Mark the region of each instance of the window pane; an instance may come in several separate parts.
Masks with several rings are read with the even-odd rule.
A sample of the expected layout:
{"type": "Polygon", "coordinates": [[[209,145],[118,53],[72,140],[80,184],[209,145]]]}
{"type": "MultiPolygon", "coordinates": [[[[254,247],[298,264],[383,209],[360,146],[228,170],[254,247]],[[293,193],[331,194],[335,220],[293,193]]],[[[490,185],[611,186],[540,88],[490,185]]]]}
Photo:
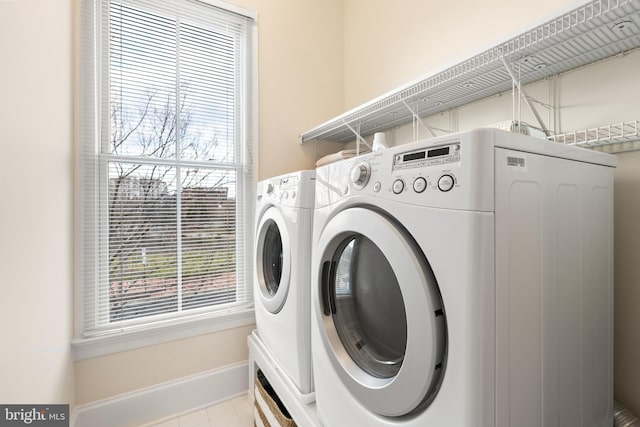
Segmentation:
{"type": "Polygon", "coordinates": [[[177,310],[178,304],[177,234],[176,201],[176,173],[175,168],[113,162],[109,166],[109,316],[111,322],[177,310]]]}
{"type": "Polygon", "coordinates": [[[111,9],[109,56],[110,66],[111,130],[110,149],[112,154],[134,156],[138,155],[165,158],[175,158],[177,148],[182,159],[189,160],[227,162],[236,162],[235,141],[237,129],[237,96],[238,44],[237,35],[224,33],[200,24],[194,25],[112,2],[111,9]]]}
{"type": "Polygon", "coordinates": [[[180,145],[181,158],[188,160],[211,160],[221,162],[235,162],[236,114],[236,78],[237,58],[235,37],[221,33],[211,29],[198,27],[182,23],[180,27],[180,98],[183,105],[181,119],[183,132],[180,145]]]}
{"type": "Polygon", "coordinates": [[[206,169],[191,169],[184,170],[181,200],[182,242],[183,308],[188,309],[208,305],[235,302],[237,297],[236,289],[236,203],[235,172],[206,169]]]}
{"type": "Polygon", "coordinates": [[[122,155],[139,155],[166,158],[174,158],[176,150],[177,129],[176,80],[177,75],[176,24],[174,20],[112,2],[110,10],[109,75],[111,126],[110,149],[113,154],[122,155]]]}

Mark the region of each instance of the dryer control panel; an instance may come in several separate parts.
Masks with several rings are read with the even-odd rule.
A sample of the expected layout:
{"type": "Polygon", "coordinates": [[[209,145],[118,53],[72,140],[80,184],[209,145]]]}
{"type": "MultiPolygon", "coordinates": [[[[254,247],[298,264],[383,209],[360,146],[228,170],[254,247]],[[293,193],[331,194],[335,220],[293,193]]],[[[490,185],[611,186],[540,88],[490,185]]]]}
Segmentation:
{"type": "Polygon", "coordinates": [[[293,173],[274,177],[258,182],[256,198],[258,202],[266,202],[294,208],[314,208],[315,171],[299,171],[293,173]]]}

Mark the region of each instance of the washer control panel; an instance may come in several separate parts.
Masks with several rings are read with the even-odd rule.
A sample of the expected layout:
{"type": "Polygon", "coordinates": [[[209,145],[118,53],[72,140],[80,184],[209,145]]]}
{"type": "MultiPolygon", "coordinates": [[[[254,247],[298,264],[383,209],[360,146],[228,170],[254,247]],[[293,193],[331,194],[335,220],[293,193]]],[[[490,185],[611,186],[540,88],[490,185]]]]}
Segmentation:
{"type": "Polygon", "coordinates": [[[494,205],[493,190],[493,171],[495,143],[494,132],[481,129],[398,145],[318,167],[315,194],[316,209],[353,198],[349,203],[372,203],[388,201],[419,206],[467,210],[492,211],[494,205]]]}
{"type": "Polygon", "coordinates": [[[391,190],[394,194],[398,195],[404,192],[423,193],[427,190],[445,193],[450,191],[459,184],[453,170],[460,160],[460,141],[449,141],[447,143],[400,152],[393,155],[392,164],[393,178],[391,190]]]}
{"type": "MultiPolygon", "coordinates": [[[[375,153],[359,159],[352,163],[348,174],[348,179],[354,191],[358,192],[367,190],[371,181],[373,193],[379,193],[384,190],[393,195],[415,194],[430,194],[434,191],[440,193],[446,193],[459,186],[458,178],[456,177],[455,170],[459,165],[461,148],[459,141],[454,140],[443,144],[393,153],[375,153]],[[391,164],[391,180],[385,179],[386,184],[380,181],[389,166],[389,160],[391,164]]],[[[349,194],[349,186],[343,186],[341,192],[343,196],[349,194]]]]}
{"type": "Polygon", "coordinates": [[[424,166],[444,165],[448,163],[460,162],[460,143],[456,142],[442,145],[417,149],[396,154],[393,161],[393,171],[404,169],[426,167],[424,166]]]}

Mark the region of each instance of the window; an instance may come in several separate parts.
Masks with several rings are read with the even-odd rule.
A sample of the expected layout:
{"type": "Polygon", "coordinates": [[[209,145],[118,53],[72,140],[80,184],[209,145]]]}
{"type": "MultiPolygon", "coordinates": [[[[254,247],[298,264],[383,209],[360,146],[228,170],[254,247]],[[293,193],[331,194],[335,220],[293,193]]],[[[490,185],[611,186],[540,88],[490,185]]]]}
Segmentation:
{"type": "Polygon", "coordinates": [[[252,311],[252,252],[255,175],[254,154],[254,19],[204,2],[189,0],[154,1],[146,0],[87,0],[83,1],[81,132],[79,164],[79,212],[78,269],[80,317],[79,336],[85,338],[196,319],[235,315],[252,311]]]}

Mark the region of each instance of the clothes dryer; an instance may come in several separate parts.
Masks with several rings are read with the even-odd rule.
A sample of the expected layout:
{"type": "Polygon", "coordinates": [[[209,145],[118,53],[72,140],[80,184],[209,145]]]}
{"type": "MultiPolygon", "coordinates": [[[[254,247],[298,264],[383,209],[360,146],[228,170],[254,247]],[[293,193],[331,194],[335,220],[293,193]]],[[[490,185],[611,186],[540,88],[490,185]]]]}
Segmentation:
{"type": "Polygon", "coordinates": [[[314,250],[312,266],[312,342],[318,417],[326,427],[369,426],[419,426],[502,427],[612,425],[612,247],[613,156],[492,129],[480,129],[386,149],[319,168],[316,174],[316,208],[314,216],[314,250]]]}
{"type": "Polygon", "coordinates": [[[296,386],[302,396],[313,392],[313,379],[310,350],[310,283],[311,235],[314,201],[315,171],[299,171],[258,182],[257,192],[256,239],[256,275],[254,295],[257,329],[258,335],[279,366],[296,386]]]}

